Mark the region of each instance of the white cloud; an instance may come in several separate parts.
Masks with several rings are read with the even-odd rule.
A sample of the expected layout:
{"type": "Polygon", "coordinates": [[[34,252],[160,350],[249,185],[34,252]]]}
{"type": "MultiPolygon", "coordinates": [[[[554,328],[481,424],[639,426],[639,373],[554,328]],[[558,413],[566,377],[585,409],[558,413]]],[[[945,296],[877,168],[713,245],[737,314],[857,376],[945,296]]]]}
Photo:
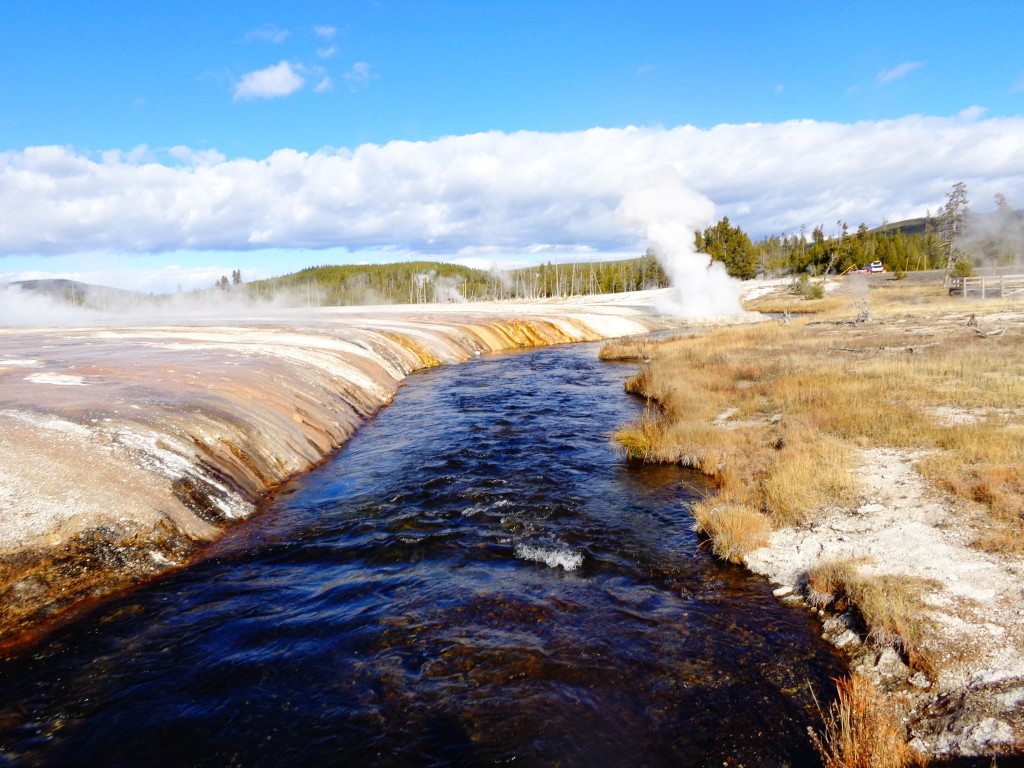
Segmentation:
{"type": "Polygon", "coordinates": [[[320,26],[314,26],[314,32],[317,36],[327,40],[333,40],[337,32],[337,27],[322,25],[320,26]]]}
{"type": "Polygon", "coordinates": [[[880,71],[875,78],[881,83],[886,84],[904,78],[912,72],[924,66],[923,62],[915,62],[911,61],[902,63],[891,69],[880,71]]]}
{"type": "Polygon", "coordinates": [[[324,76],[322,79],[314,89],[315,93],[322,93],[331,91],[333,88],[333,83],[332,79],[328,76],[324,76]]]}
{"type": "Polygon", "coordinates": [[[289,37],[290,33],[287,29],[282,29],[273,24],[267,24],[257,29],[246,32],[245,39],[248,42],[269,42],[275,44],[283,43],[289,37]]]}
{"type": "Polygon", "coordinates": [[[989,109],[976,105],[961,110],[957,115],[961,119],[967,121],[975,121],[981,119],[988,111],[989,109]]]}
{"type": "Polygon", "coordinates": [[[332,58],[338,51],[337,46],[332,45],[326,48],[317,48],[316,54],[321,58],[332,58]]]}
{"type": "Polygon", "coordinates": [[[234,97],[235,101],[257,98],[275,98],[290,95],[303,86],[305,80],[288,61],[281,61],[280,63],[263,69],[245,74],[235,87],[234,97]]]}
{"type": "Polygon", "coordinates": [[[953,182],[965,180],[973,200],[989,200],[1000,191],[1017,207],[1024,205],[1024,118],[977,119],[915,116],[880,122],[826,123],[809,120],[711,127],[592,129],[573,133],[498,132],[304,153],[284,148],[263,159],[225,159],[207,152],[137,150],[90,155],[56,145],[0,153],[0,255],[51,255],[84,252],[144,253],[176,250],[345,247],[353,251],[387,250],[406,255],[498,259],[505,254],[629,251],[646,247],[637,227],[626,227],[615,213],[638,179],[668,167],[681,183],[713,200],[716,216],[728,215],[753,235],[797,231],[801,225],[894,221],[938,209],[953,182]]]}
{"type": "Polygon", "coordinates": [[[350,86],[353,90],[357,87],[367,85],[370,80],[376,77],[370,64],[366,62],[361,61],[353,64],[350,70],[344,74],[344,78],[349,82],[350,86]]]}

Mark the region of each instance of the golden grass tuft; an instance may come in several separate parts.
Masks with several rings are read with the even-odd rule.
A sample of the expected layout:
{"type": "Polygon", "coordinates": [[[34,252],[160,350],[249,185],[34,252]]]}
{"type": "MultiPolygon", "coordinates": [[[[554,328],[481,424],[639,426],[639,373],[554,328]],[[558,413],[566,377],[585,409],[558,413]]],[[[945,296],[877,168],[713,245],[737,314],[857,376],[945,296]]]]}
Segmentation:
{"type": "Polygon", "coordinates": [[[641,416],[612,433],[612,437],[622,446],[628,459],[654,463],[671,463],[671,459],[667,458],[662,452],[667,442],[666,434],[670,427],[670,422],[654,408],[649,407],[641,416]]]}
{"type": "Polygon", "coordinates": [[[924,765],[920,757],[910,748],[902,736],[897,715],[871,681],[855,673],[849,678],[837,681],[838,697],[824,714],[824,731],[811,733],[812,739],[822,757],[825,768],[904,768],[924,765]]]}
{"type": "Polygon", "coordinates": [[[814,440],[814,435],[804,430],[788,434],[786,446],[780,450],[771,470],[763,483],[764,505],[778,522],[785,525],[794,525],[804,522],[816,508],[840,502],[849,497],[857,485],[850,472],[850,446],[825,434],[814,440]]]}
{"type": "Polygon", "coordinates": [[[852,583],[856,580],[856,568],[853,560],[845,559],[824,561],[809,572],[807,578],[808,602],[816,608],[827,608],[841,602],[846,592],[846,585],[852,583]]]}
{"type": "Polygon", "coordinates": [[[730,562],[743,563],[747,553],[767,543],[771,525],[767,517],[745,505],[704,501],[693,506],[696,530],[708,536],[715,555],[730,562]]]}
{"type": "Polygon", "coordinates": [[[622,339],[614,339],[603,344],[599,352],[599,359],[604,361],[627,360],[649,360],[654,350],[659,344],[658,340],[647,337],[629,337],[622,339]]]}

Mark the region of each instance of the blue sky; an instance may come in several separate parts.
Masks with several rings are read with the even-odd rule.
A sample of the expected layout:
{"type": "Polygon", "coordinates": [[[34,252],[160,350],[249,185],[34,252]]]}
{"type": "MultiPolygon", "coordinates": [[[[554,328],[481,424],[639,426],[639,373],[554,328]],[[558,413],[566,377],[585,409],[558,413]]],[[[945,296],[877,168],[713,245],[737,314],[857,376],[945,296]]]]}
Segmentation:
{"type": "MultiPolygon", "coordinates": [[[[801,151],[793,136],[824,152],[794,121],[840,127],[852,157],[891,123],[925,115],[947,123],[898,123],[910,150],[940,134],[948,142],[990,141],[991,153],[1016,157],[1024,92],[1024,4],[1012,2],[784,3],[723,1],[687,2],[388,2],[89,2],[5,0],[0,16],[0,146],[7,174],[31,170],[33,191],[51,183],[56,192],[36,200],[31,217],[37,229],[54,220],[54,233],[33,238],[0,225],[0,278],[28,271],[161,270],[171,265],[280,272],[327,261],[420,257],[505,262],[562,253],[618,253],[638,246],[642,233],[579,232],[558,224],[552,212],[518,234],[501,226],[502,214],[545,211],[614,210],[616,189],[629,182],[624,170],[589,204],[552,157],[519,142],[472,150],[474,168],[489,164],[498,178],[536,168],[513,192],[473,175],[474,192],[450,197],[463,177],[431,190],[429,169],[443,155],[446,168],[469,155],[437,144],[445,137],[528,131],[550,148],[558,137],[593,137],[595,129],[646,128],[653,134],[617,134],[602,145],[622,164],[634,152],[643,171],[655,162],[649,147],[668,142],[673,165],[685,181],[755,233],[850,218],[914,214],[952,180],[968,176],[978,190],[1005,189],[1013,204],[1021,173],[1011,162],[973,174],[963,163],[906,169],[892,147],[876,178],[853,190],[828,187],[818,158],[804,176],[783,179],[789,216],[765,178],[749,179],[762,195],[742,195],[742,174],[703,184],[710,171],[685,152],[722,153],[720,167],[730,163],[722,126],[762,125],[762,132],[744,134],[750,155],[801,151]],[[265,176],[246,177],[252,164],[284,149],[314,155],[394,142],[423,142],[350,167],[290,167],[291,186],[273,169],[279,201],[303,186],[287,228],[274,219],[273,201],[252,200],[251,217],[237,211],[223,229],[248,233],[233,239],[196,234],[187,228],[226,198],[207,199],[206,174],[238,186],[270,184],[265,176]],[[377,169],[403,191],[415,180],[417,192],[402,203],[434,211],[421,219],[424,229],[389,236],[386,224],[402,214],[372,203],[376,230],[356,214],[351,183],[331,180],[377,169]],[[192,208],[172,221],[138,210],[131,226],[96,213],[119,187],[137,197],[165,194],[168,184],[181,187],[153,208],[188,203],[192,208]],[[337,232],[320,222],[306,230],[295,224],[328,198],[353,214],[337,232]],[[25,157],[26,148],[55,145],[91,166],[70,183],[62,161],[25,157]],[[799,186],[808,187],[808,198],[836,193],[832,206],[800,206],[799,186]],[[553,182],[565,188],[530,205],[529,189],[546,190],[553,182]],[[153,164],[181,170],[173,179],[153,179],[153,164]],[[696,143],[674,130],[683,125],[704,132],[696,143]],[[99,237],[88,228],[123,229],[121,237],[99,237]]],[[[602,162],[597,148],[572,169],[602,162]]]]}

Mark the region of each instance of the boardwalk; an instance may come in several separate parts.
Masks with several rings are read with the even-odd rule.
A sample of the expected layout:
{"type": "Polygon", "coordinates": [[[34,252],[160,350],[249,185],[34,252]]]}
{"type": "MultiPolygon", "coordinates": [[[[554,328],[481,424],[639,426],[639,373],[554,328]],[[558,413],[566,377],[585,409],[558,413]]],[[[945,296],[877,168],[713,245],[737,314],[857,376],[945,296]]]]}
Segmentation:
{"type": "Polygon", "coordinates": [[[957,277],[950,278],[949,289],[949,294],[963,297],[998,298],[1020,295],[1024,295],[1024,275],[1000,275],[998,276],[957,277]]]}

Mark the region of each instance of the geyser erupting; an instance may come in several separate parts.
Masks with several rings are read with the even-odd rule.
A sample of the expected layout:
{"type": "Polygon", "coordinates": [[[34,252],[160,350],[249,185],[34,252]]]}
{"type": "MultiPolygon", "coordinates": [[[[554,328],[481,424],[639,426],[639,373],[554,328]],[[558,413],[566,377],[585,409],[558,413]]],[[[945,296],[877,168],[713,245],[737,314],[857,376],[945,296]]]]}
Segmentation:
{"type": "Polygon", "coordinates": [[[694,232],[704,229],[713,222],[715,207],[711,200],[686,186],[673,168],[665,168],[635,178],[616,211],[623,224],[646,239],[671,280],[671,292],[665,300],[658,302],[657,307],[662,313],[688,317],[717,317],[741,312],[740,297],[742,289],[741,283],[727,274],[724,264],[710,261],[707,255],[696,252],[694,245],[694,232]]]}

